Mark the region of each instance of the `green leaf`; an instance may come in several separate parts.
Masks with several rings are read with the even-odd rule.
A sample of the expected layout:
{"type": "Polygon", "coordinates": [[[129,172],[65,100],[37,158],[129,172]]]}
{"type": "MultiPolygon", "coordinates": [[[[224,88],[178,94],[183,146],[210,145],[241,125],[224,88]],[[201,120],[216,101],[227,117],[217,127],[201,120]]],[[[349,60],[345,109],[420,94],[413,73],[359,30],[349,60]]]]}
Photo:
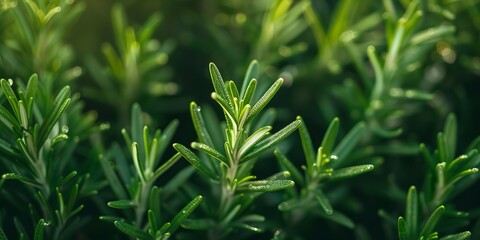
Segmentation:
{"type": "MultiPolygon", "coordinates": [[[[38,75],[36,74],[32,74],[28,81],[26,89],[25,97],[27,101],[33,101],[34,97],[35,99],[35,95],[38,85],[38,75]]],[[[32,103],[34,102],[27,102],[27,109],[29,113],[31,111],[32,103]]]]}
{"type": "Polygon", "coordinates": [[[384,74],[381,66],[374,46],[369,46],[367,49],[367,55],[373,67],[375,74],[375,82],[371,95],[371,102],[378,101],[381,97],[384,91],[384,74]]]}
{"type": "Polygon", "coordinates": [[[442,216],[445,210],[445,206],[441,205],[432,213],[428,219],[420,232],[420,237],[426,237],[431,234],[434,230],[438,222],[442,216]]]}
{"type": "Polygon", "coordinates": [[[129,200],[117,200],[115,201],[111,201],[107,203],[108,206],[112,208],[121,209],[129,209],[135,207],[136,207],[136,205],[133,201],[129,200]]]}
{"type": "Polygon", "coordinates": [[[448,159],[448,163],[454,159],[456,153],[457,133],[457,122],[456,118],[454,114],[449,114],[447,118],[447,120],[444,127],[444,135],[446,146],[446,158],[448,159]]]}
{"type": "Polygon", "coordinates": [[[235,204],[233,208],[230,208],[226,210],[222,217],[221,223],[223,224],[227,223],[231,223],[240,210],[242,206],[239,204],[235,204]]]}
{"type": "Polygon", "coordinates": [[[432,43],[438,40],[447,35],[455,32],[455,26],[449,25],[439,25],[441,26],[433,27],[429,28],[417,33],[411,38],[410,42],[411,46],[415,46],[421,44],[432,43]]]}
{"type": "Polygon", "coordinates": [[[263,140],[259,142],[256,146],[246,153],[245,156],[239,161],[242,163],[252,159],[260,154],[265,151],[272,147],[276,144],[284,139],[292,133],[300,126],[302,122],[299,120],[295,120],[295,121],[291,123],[285,127],[274,134],[267,137],[263,140]]]}
{"type": "Polygon", "coordinates": [[[209,66],[210,73],[212,82],[216,93],[220,95],[219,96],[225,100],[229,107],[229,109],[233,109],[233,105],[232,101],[234,101],[229,97],[228,92],[226,88],[225,83],[218,69],[214,63],[210,63],[209,66]]]}
{"type": "Polygon", "coordinates": [[[218,160],[219,160],[219,162],[223,163],[227,166],[229,166],[229,163],[226,157],[222,154],[217,151],[211,147],[205,144],[196,142],[192,142],[191,147],[198,150],[203,152],[218,160]]]}
{"type": "Polygon", "coordinates": [[[232,99],[232,102],[236,102],[234,100],[235,98],[237,102],[237,104],[240,99],[238,90],[234,81],[228,81],[226,85],[228,94],[229,94],[230,99],[232,99]]]}
{"type": "Polygon", "coordinates": [[[245,105],[247,104],[251,104],[251,101],[254,95],[257,84],[257,80],[256,79],[252,79],[248,85],[246,90],[245,95],[242,95],[242,99],[245,105]]]}
{"type": "MultiPolygon", "coordinates": [[[[162,200],[160,195],[164,193],[163,189],[160,190],[157,186],[152,186],[154,187],[151,187],[149,196],[148,197],[148,201],[149,211],[151,211],[154,216],[161,216],[161,208],[160,208],[162,200]]],[[[155,225],[158,229],[159,225],[158,221],[161,220],[156,218],[157,224],[155,225]]],[[[156,231],[157,230],[153,231],[156,232],[156,231]]]]}
{"type": "Polygon", "coordinates": [[[359,122],[361,123],[356,124],[350,131],[342,140],[338,145],[333,151],[332,155],[336,156],[338,158],[334,161],[331,161],[331,165],[332,167],[336,167],[341,166],[341,165],[346,159],[350,153],[358,143],[361,139],[365,131],[366,127],[364,122],[359,122]]]}
{"type": "Polygon", "coordinates": [[[453,234],[440,238],[440,240],[462,240],[469,239],[471,235],[471,232],[467,231],[459,233],[456,234],[453,234]]]}
{"type": "Polygon", "coordinates": [[[170,233],[166,232],[171,225],[171,223],[169,222],[165,222],[167,223],[164,223],[160,229],[158,231],[161,235],[168,234],[170,233]]]}
{"type": "Polygon", "coordinates": [[[70,191],[69,197],[66,208],[67,208],[67,212],[72,210],[76,200],[77,200],[78,192],[79,188],[79,184],[74,184],[70,191]]]}
{"type": "Polygon", "coordinates": [[[328,199],[323,192],[319,189],[318,188],[315,192],[315,196],[323,212],[328,215],[332,215],[334,212],[329,200],[328,199]]]}
{"type": "Polygon", "coordinates": [[[334,170],[331,176],[331,179],[340,179],[347,178],[359,175],[373,170],[374,168],[374,166],[370,164],[365,164],[367,165],[361,165],[343,168],[334,170]]]}
{"type": "Polygon", "coordinates": [[[29,178],[15,173],[6,173],[2,175],[2,179],[9,180],[17,180],[22,182],[36,187],[40,187],[40,185],[32,179],[29,178]]]}
{"type": "Polygon", "coordinates": [[[217,93],[215,92],[214,91],[211,95],[211,98],[214,100],[221,106],[225,113],[228,118],[227,121],[228,123],[228,120],[233,123],[237,123],[236,116],[233,107],[231,107],[227,104],[229,103],[217,93]]]}
{"type": "Polygon", "coordinates": [[[149,235],[149,234],[134,226],[130,224],[126,223],[122,221],[115,221],[114,224],[118,229],[128,235],[128,236],[142,240],[153,240],[153,237],[149,235]]]}
{"type": "Polygon", "coordinates": [[[150,179],[152,180],[160,176],[161,175],[177,162],[180,158],[181,154],[177,153],[173,156],[163,164],[156,170],[155,171],[152,178],[150,179]]]}
{"type": "Polygon", "coordinates": [[[475,149],[469,152],[469,153],[458,156],[458,157],[448,164],[446,170],[450,173],[456,172],[466,165],[469,161],[470,160],[477,155],[478,151],[475,149]]]}
{"type": "Polygon", "coordinates": [[[190,105],[190,110],[191,116],[193,123],[195,129],[200,142],[207,144],[209,146],[213,146],[213,142],[211,137],[208,131],[204,120],[201,113],[201,108],[195,102],[191,102],[190,105]]]}
{"type": "Polygon", "coordinates": [[[57,96],[54,101],[53,106],[40,128],[39,133],[38,142],[39,146],[43,145],[48,136],[60,117],[69,105],[71,101],[70,96],[70,87],[66,85],[60,92],[57,96]]]}
{"type": "Polygon", "coordinates": [[[408,232],[408,239],[413,239],[417,236],[418,216],[419,215],[418,208],[418,198],[416,188],[412,185],[409,190],[407,195],[406,206],[406,215],[405,215],[408,232]]]}
{"type": "Polygon", "coordinates": [[[243,216],[237,221],[241,222],[265,222],[266,218],[264,216],[256,214],[250,214],[243,216]]]}
{"type": "Polygon", "coordinates": [[[450,179],[450,184],[455,182],[466,176],[477,173],[478,172],[478,168],[471,168],[463,171],[454,176],[450,179]]]}
{"type": "Polygon", "coordinates": [[[112,188],[115,194],[118,198],[127,198],[127,194],[122,186],[123,186],[122,182],[121,182],[109,161],[112,150],[113,151],[114,147],[113,146],[107,156],[101,156],[99,160],[102,169],[108,182],[112,188]]]}
{"type": "Polygon", "coordinates": [[[20,126],[15,118],[7,109],[0,105],[0,122],[4,124],[10,131],[13,131],[14,127],[14,126],[19,128],[20,126]]]}
{"type": "Polygon", "coordinates": [[[70,172],[66,177],[64,177],[60,178],[59,183],[58,182],[57,186],[60,187],[67,183],[76,176],[77,176],[77,172],[75,171],[70,172]]]}
{"type": "Polygon", "coordinates": [[[44,230],[45,223],[44,219],[40,219],[36,225],[34,233],[34,240],[43,240],[44,230]]]}
{"type": "Polygon", "coordinates": [[[281,153],[277,148],[274,152],[274,153],[276,157],[279,161],[280,163],[285,169],[286,170],[290,172],[294,181],[302,186],[304,186],[304,182],[303,177],[299,170],[290,162],[286,156],[281,153]]]}
{"type": "Polygon", "coordinates": [[[23,129],[29,129],[29,117],[28,119],[29,112],[28,114],[24,103],[21,99],[18,103],[18,105],[20,116],[20,123],[23,129]]]}
{"type": "Polygon", "coordinates": [[[412,238],[408,238],[409,233],[407,228],[407,224],[404,218],[400,216],[398,219],[398,235],[400,240],[405,240],[414,239],[412,238]]]}
{"type": "MultiPolygon", "coordinates": [[[[143,139],[144,127],[143,113],[141,107],[138,103],[134,103],[132,106],[130,119],[131,123],[130,126],[131,138],[131,142],[127,142],[127,145],[131,145],[133,142],[137,142],[137,143],[140,147],[138,148],[143,149],[144,149],[143,139]]],[[[142,160],[145,157],[141,156],[142,160]]]]}
{"type": "Polygon", "coordinates": [[[306,157],[307,169],[313,169],[313,165],[315,162],[315,152],[311,138],[308,130],[306,125],[303,121],[303,119],[299,116],[298,115],[297,120],[302,121],[302,123],[299,128],[299,132],[305,157],[306,157]]]}
{"type": "Polygon", "coordinates": [[[200,158],[197,157],[194,153],[184,146],[180,144],[176,143],[172,145],[188,162],[202,174],[207,177],[214,180],[218,180],[218,176],[217,176],[202,162],[200,158]]]}
{"type": "Polygon", "coordinates": [[[331,154],[333,147],[335,143],[335,139],[336,139],[339,127],[339,120],[338,118],[334,118],[331,122],[325,134],[321,143],[322,148],[322,152],[328,156],[331,154]]]}
{"type": "Polygon", "coordinates": [[[329,215],[322,215],[322,217],[335,222],[344,226],[350,229],[352,229],[355,227],[355,223],[349,218],[345,215],[337,211],[336,210],[333,214],[329,215]]]}
{"type": "Polygon", "coordinates": [[[8,81],[4,79],[1,79],[0,82],[2,88],[6,98],[10,104],[10,105],[17,120],[20,120],[20,113],[18,107],[18,101],[17,97],[11,87],[8,81]]]}
{"type": "Polygon", "coordinates": [[[8,239],[5,234],[1,226],[0,227],[0,240],[8,240],[8,239]]]}
{"type": "Polygon", "coordinates": [[[257,130],[243,142],[243,144],[238,151],[238,156],[236,157],[240,159],[243,154],[251,148],[258,142],[266,135],[269,134],[269,133],[272,128],[271,126],[266,126],[257,130]]]}
{"type": "Polygon", "coordinates": [[[270,101],[276,93],[280,88],[283,83],[283,79],[281,78],[280,78],[272,84],[272,85],[262,96],[253,106],[245,122],[248,123],[260,113],[263,109],[270,101]]]}
{"type": "Polygon", "coordinates": [[[198,206],[202,201],[203,200],[203,196],[199,195],[187,204],[176,216],[172,219],[170,227],[168,228],[168,232],[171,233],[175,232],[177,229],[183,222],[198,206]]]}
{"type": "MultiPolygon", "coordinates": [[[[252,60],[249,65],[244,78],[241,91],[240,98],[243,99],[247,99],[247,97],[245,97],[249,91],[246,90],[249,88],[252,81],[256,78],[257,72],[258,74],[259,65],[257,60],[252,60]]],[[[247,104],[250,102],[248,101],[249,102],[244,102],[247,104]]]]}
{"type": "Polygon", "coordinates": [[[269,192],[282,190],[293,187],[295,183],[293,181],[289,180],[261,180],[257,181],[248,181],[243,183],[238,186],[238,191],[253,192],[269,192]]]}
{"type": "Polygon", "coordinates": [[[146,182],[147,181],[146,177],[144,173],[144,164],[143,159],[139,156],[140,154],[138,150],[137,142],[133,142],[131,146],[131,152],[134,165],[138,176],[142,182],[146,182]]]}
{"type": "Polygon", "coordinates": [[[152,233],[156,233],[158,229],[158,222],[157,217],[156,217],[154,212],[153,211],[149,209],[147,214],[150,230],[151,228],[152,233]]]}
{"type": "Polygon", "coordinates": [[[19,236],[18,239],[20,240],[24,240],[25,238],[25,233],[27,233],[26,229],[25,228],[22,223],[18,218],[14,217],[14,224],[16,229],[19,236]]]}

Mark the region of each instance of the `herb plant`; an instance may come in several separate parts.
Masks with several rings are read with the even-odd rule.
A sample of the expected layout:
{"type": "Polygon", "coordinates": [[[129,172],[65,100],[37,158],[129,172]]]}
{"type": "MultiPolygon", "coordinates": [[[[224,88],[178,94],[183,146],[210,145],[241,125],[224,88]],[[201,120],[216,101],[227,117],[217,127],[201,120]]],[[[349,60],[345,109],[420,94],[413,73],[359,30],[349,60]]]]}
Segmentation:
{"type": "Polygon", "coordinates": [[[479,174],[479,99],[480,53],[478,34],[480,30],[480,2],[476,0],[453,1],[439,0],[338,0],[263,0],[255,1],[223,0],[200,1],[90,0],[0,0],[0,239],[143,239],[147,240],[186,239],[354,239],[447,240],[480,239],[479,174]]]}

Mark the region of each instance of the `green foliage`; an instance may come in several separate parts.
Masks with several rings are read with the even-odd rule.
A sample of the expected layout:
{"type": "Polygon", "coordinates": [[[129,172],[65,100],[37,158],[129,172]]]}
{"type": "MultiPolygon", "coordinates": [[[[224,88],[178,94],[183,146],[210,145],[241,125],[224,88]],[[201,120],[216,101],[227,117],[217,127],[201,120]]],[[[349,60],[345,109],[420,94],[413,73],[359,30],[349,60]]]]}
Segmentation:
{"type": "MultiPolygon", "coordinates": [[[[475,144],[468,151],[468,153],[455,158],[457,139],[457,121],[455,115],[449,115],[445,124],[443,132],[438,133],[437,138],[437,148],[432,154],[423,143],[420,147],[427,165],[427,172],[423,190],[420,194],[420,205],[419,202],[419,194],[414,186],[410,187],[406,200],[406,204],[405,217],[398,217],[398,235],[401,240],[418,239],[439,239],[438,233],[435,229],[441,230],[446,227],[437,227],[446,210],[445,204],[468,186],[472,184],[477,177],[473,176],[478,172],[479,160],[478,151],[475,144]],[[423,222],[419,221],[419,216],[424,216],[427,218],[423,222]]],[[[449,235],[440,239],[468,239],[471,234],[468,230],[464,232],[449,235]]],[[[458,224],[462,218],[467,218],[469,214],[466,212],[451,210],[448,215],[457,217],[458,224]]],[[[455,229],[460,227],[460,225],[455,224],[449,227],[455,229]]]]}
{"type": "Polygon", "coordinates": [[[7,100],[9,109],[1,105],[2,140],[0,147],[2,154],[2,159],[7,167],[2,175],[2,180],[16,180],[25,184],[25,189],[14,193],[4,192],[9,200],[14,201],[19,198],[34,196],[29,203],[31,214],[35,216],[44,216],[39,221],[35,230],[34,239],[43,239],[43,227],[53,221],[55,229],[51,233],[50,238],[55,239],[60,238],[68,220],[82,210],[83,205],[75,206],[79,195],[85,195],[84,188],[87,175],[83,177],[77,177],[78,173],[66,164],[58,161],[65,161],[72,155],[71,148],[76,146],[74,141],[68,141],[68,125],[62,125],[60,120],[66,113],[66,108],[71,104],[70,89],[67,85],[58,93],[56,97],[46,104],[39,101],[37,95],[46,95],[38,86],[38,75],[31,75],[26,87],[21,84],[15,92],[10,84],[14,83],[1,78],[0,82],[2,89],[2,98],[7,100]],[[47,223],[43,218],[48,219],[47,223]]]}
{"type": "Polygon", "coordinates": [[[142,94],[146,94],[150,97],[175,94],[177,87],[175,83],[169,82],[159,81],[159,78],[166,78],[168,73],[165,70],[165,65],[168,61],[168,55],[174,47],[171,41],[160,42],[152,37],[161,22],[161,16],[157,14],[150,16],[142,26],[137,29],[132,26],[128,26],[127,18],[123,6],[119,4],[115,4],[112,8],[111,12],[113,33],[115,37],[115,44],[107,43],[103,44],[101,51],[105,60],[104,65],[91,56],[87,58],[86,63],[95,81],[95,87],[85,87],[84,92],[87,96],[114,108],[120,118],[121,123],[125,123],[128,116],[129,107],[135,102],[139,101],[142,94]]]}
{"type": "Polygon", "coordinates": [[[419,81],[412,83],[410,78],[421,68],[422,61],[439,40],[447,39],[455,30],[453,24],[446,24],[429,26],[422,21],[422,17],[430,13],[422,7],[420,1],[412,1],[405,5],[405,10],[401,16],[397,16],[398,9],[392,9],[393,3],[388,0],[384,2],[386,11],[385,26],[385,43],[387,51],[380,56],[376,47],[372,44],[365,49],[374,73],[373,77],[368,76],[362,63],[360,57],[365,50],[356,46],[356,32],[345,32],[349,37],[344,36],[343,42],[355,63],[355,67],[362,77],[361,85],[352,80],[348,80],[344,85],[334,92],[350,109],[355,109],[360,113],[361,119],[366,121],[371,131],[381,137],[395,137],[403,132],[397,120],[412,114],[411,109],[419,108],[419,103],[433,99],[430,89],[423,89],[419,81]]]}
{"type": "Polygon", "coordinates": [[[63,39],[74,22],[85,8],[83,2],[76,4],[70,0],[39,1],[29,0],[23,1],[2,1],[2,22],[10,23],[3,28],[2,43],[0,46],[0,69],[6,76],[15,77],[19,77],[26,79],[33,73],[37,73],[42,81],[42,85],[49,92],[56,91],[62,87],[81,75],[82,70],[79,66],[71,66],[75,56],[71,47],[65,43],[63,39]]]}
{"type": "MultiPolygon", "coordinates": [[[[357,145],[365,131],[365,123],[360,123],[355,126],[336,147],[334,147],[339,127],[339,121],[337,117],[330,124],[323,138],[321,145],[315,154],[311,137],[305,124],[301,125],[299,131],[306,162],[302,167],[305,173],[302,175],[292,162],[285,157],[278,149],[274,152],[279,161],[282,168],[292,173],[292,176],[300,190],[289,192],[287,200],[279,204],[278,209],[288,213],[285,219],[293,219],[292,214],[298,214],[305,217],[310,216],[324,217],[332,220],[339,217],[344,218],[340,223],[348,227],[353,228],[353,222],[342,214],[333,210],[332,205],[323,188],[327,184],[339,179],[350,178],[373,170],[374,166],[370,164],[352,166],[344,167],[346,161],[350,156],[351,152],[357,145]]],[[[303,219],[296,219],[288,224],[292,225],[301,223],[303,219]]],[[[294,234],[285,233],[286,236],[294,234]]],[[[296,119],[301,120],[301,116],[296,119]]]]}
{"type": "MultiPolygon", "coordinates": [[[[241,228],[255,232],[262,232],[260,228],[251,225],[258,221],[263,222],[265,217],[254,215],[247,215],[247,211],[254,199],[262,193],[283,190],[293,187],[294,181],[284,179],[290,175],[289,171],[279,173],[263,180],[256,180],[256,176],[251,174],[251,170],[259,157],[288,136],[302,124],[299,119],[270,135],[271,126],[254,124],[256,119],[277,92],[282,85],[283,79],[278,79],[258,99],[254,99],[257,82],[255,75],[258,63],[254,60],[247,71],[241,91],[238,91],[236,84],[232,81],[225,82],[216,66],[212,62],[209,67],[212,81],[215,91],[211,95],[212,99],[218,103],[223,111],[225,118],[225,142],[219,146],[215,146],[212,135],[207,127],[200,108],[195,102],[191,102],[191,115],[198,138],[198,142],[191,143],[191,147],[205,154],[203,159],[186,147],[178,143],[174,144],[174,148],[195,168],[206,178],[210,179],[208,187],[219,194],[213,196],[219,204],[217,210],[207,212],[207,219],[197,220],[212,222],[205,227],[211,228],[208,234],[209,238],[224,238],[234,229],[241,228]]],[[[191,228],[196,229],[199,224],[193,220],[189,222],[191,228]]],[[[209,206],[214,209],[217,207],[209,206]]]]}
{"type": "Polygon", "coordinates": [[[135,1],[131,0],[0,0],[0,239],[295,239],[442,239],[480,239],[480,209],[478,205],[479,130],[476,105],[479,101],[480,52],[478,34],[480,30],[480,2],[476,0],[451,1],[433,0],[334,1],[288,0],[135,1]]]}
{"type": "Polygon", "coordinates": [[[133,214],[126,215],[126,219],[106,216],[101,216],[100,220],[112,221],[119,230],[132,237],[140,239],[166,239],[174,233],[180,225],[192,212],[199,204],[204,197],[198,196],[189,203],[173,218],[171,222],[167,222],[163,225],[159,225],[159,221],[166,218],[161,213],[160,205],[164,205],[159,200],[165,198],[159,195],[170,195],[172,193],[153,185],[156,179],[161,175],[180,159],[180,154],[175,154],[160,165],[160,160],[170,142],[179,122],[174,121],[162,131],[158,129],[151,135],[148,126],[143,125],[144,121],[141,108],[137,103],[132,106],[130,134],[124,129],[122,131],[123,136],[130,151],[132,163],[128,163],[125,158],[121,156],[124,153],[118,148],[113,148],[107,157],[101,159],[103,169],[108,181],[114,192],[122,200],[111,201],[106,204],[113,209],[133,209],[133,214]],[[118,175],[109,163],[111,157],[117,158],[118,175]],[[147,231],[141,230],[148,227],[147,231]]]}

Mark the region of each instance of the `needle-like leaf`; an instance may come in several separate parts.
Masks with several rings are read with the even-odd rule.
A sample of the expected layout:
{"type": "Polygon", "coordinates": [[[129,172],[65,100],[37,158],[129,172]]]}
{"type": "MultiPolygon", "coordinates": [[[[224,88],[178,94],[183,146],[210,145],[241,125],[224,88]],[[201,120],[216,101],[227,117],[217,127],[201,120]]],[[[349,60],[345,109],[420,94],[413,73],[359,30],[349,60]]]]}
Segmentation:
{"type": "Polygon", "coordinates": [[[331,122],[324,136],[321,144],[322,148],[322,153],[327,155],[328,156],[330,155],[333,149],[337,135],[339,127],[339,120],[338,118],[334,118],[331,122]]]}
{"type": "Polygon", "coordinates": [[[408,240],[411,238],[408,238],[409,233],[408,231],[407,224],[404,218],[400,216],[398,219],[398,235],[400,240],[408,240]]]}
{"type": "MultiPolygon", "coordinates": [[[[247,91],[248,93],[247,88],[249,88],[251,83],[254,78],[256,78],[259,67],[258,61],[256,60],[252,60],[249,65],[244,78],[240,95],[241,99],[246,99],[247,91]]],[[[250,101],[246,102],[248,104],[249,102],[250,101]]]]}
{"type": "Polygon", "coordinates": [[[439,206],[430,216],[424,225],[421,231],[419,236],[422,237],[426,237],[432,233],[433,233],[436,226],[438,222],[442,216],[445,211],[445,207],[442,205],[443,206],[439,206]]]}
{"type": "Polygon", "coordinates": [[[256,145],[256,146],[246,153],[244,157],[242,158],[240,162],[242,163],[252,159],[260,154],[265,151],[274,146],[279,142],[284,139],[292,133],[300,126],[302,122],[299,120],[295,120],[295,121],[286,126],[285,127],[274,134],[269,136],[265,138],[257,144],[256,145]]]}
{"type": "MultiPolygon", "coordinates": [[[[405,216],[406,220],[407,232],[408,239],[413,239],[417,236],[418,218],[419,213],[418,210],[418,198],[416,188],[412,185],[409,190],[407,195],[406,212],[405,216]]],[[[400,223],[399,222],[399,227],[400,227],[400,223]]]]}
{"type": "Polygon", "coordinates": [[[120,209],[127,209],[135,207],[136,205],[133,201],[129,200],[118,200],[116,201],[112,201],[107,203],[108,206],[113,208],[120,209]]]}
{"type": "Polygon", "coordinates": [[[218,179],[218,176],[217,176],[202,162],[200,158],[197,157],[194,153],[184,146],[180,144],[176,143],[173,146],[188,162],[202,174],[211,179],[216,180],[218,179]]]}
{"type": "Polygon", "coordinates": [[[214,63],[210,63],[209,66],[210,74],[213,85],[216,93],[222,98],[226,101],[227,105],[231,110],[233,106],[233,99],[230,98],[224,81],[218,69],[214,63]]]}
{"type": "Polygon", "coordinates": [[[198,206],[202,201],[203,200],[203,196],[199,195],[187,204],[176,216],[172,219],[170,227],[168,228],[168,232],[171,233],[175,232],[177,229],[183,222],[198,206]]]}
{"type": "Polygon", "coordinates": [[[153,237],[149,235],[149,234],[138,228],[132,225],[122,221],[115,221],[114,224],[117,228],[129,236],[135,238],[142,240],[153,240],[153,237]]]}
{"type": "Polygon", "coordinates": [[[294,186],[294,182],[290,180],[262,180],[258,181],[250,181],[243,183],[238,187],[238,191],[253,192],[268,192],[277,191],[289,188],[294,186]]]}
{"type": "Polygon", "coordinates": [[[283,79],[281,78],[280,78],[272,84],[272,85],[257,102],[253,106],[248,117],[247,118],[246,123],[248,123],[259,114],[270,101],[276,93],[280,88],[283,83],[283,79]]]}

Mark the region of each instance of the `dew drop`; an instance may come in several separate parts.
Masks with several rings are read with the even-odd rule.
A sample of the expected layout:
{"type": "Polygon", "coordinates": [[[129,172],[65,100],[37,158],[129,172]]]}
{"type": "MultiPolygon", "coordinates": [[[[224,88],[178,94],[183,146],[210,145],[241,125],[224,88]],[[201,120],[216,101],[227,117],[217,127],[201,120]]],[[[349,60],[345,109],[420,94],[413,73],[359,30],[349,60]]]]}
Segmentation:
{"type": "Polygon", "coordinates": [[[336,155],[331,155],[330,158],[332,160],[338,160],[338,156],[336,155]]]}
{"type": "Polygon", "coordinates": [[[69,127],[67,125],[63,125],[61,131],[63,132],[61,133],[67,134],[69,130],[69,127]]]}
{"type": "Polygon", "coordinates": [[[11,87],[13,84],[13,80],[12,79],[8,79],[8,82],[11,87]]]}

